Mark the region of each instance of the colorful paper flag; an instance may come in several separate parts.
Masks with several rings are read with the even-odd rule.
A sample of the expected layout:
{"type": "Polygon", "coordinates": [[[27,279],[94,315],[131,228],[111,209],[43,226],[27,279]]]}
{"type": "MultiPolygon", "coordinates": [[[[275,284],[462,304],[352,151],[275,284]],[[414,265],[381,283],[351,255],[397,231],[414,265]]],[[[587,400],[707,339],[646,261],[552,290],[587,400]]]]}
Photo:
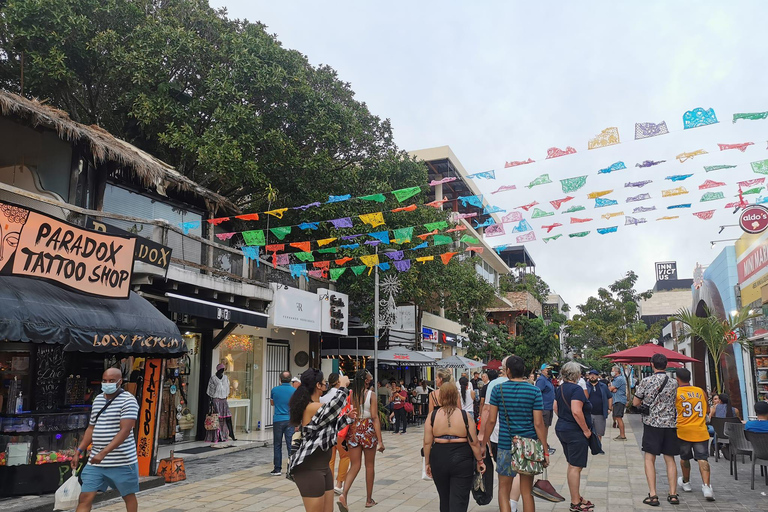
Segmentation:
{"type": "Polygon", "coordinates": [[[307,265],[305,264],[290,264],[289,267],[291,274],[291,278],[297,278],[301,276],[306,273],[306,269],[307,265]]]}
{"type": "Polygon", "coordinates": [[[305,211],[310,208],[314,207],[318,207],[322,204],[319,202],[315,202],[292,208],[294,210],[300,210],[305,211]]]}
{"type": "Polygon", "coordinates": [[[733,123],[736,123],[736,121],[741,119],[744,120],[760,120],[768,118],[768,112],[757,112],[753,113],[733,113],[733,123]]]}
{"type": "Polygon", "coordinates": [[[683,181],[692,176],[694,175],[692,174],[686,174],[684,175],[678,175],[668,176],[664,179],[669,180],[675,182],[679,181],[683,181]]]}
{"type": "Polygon", "coordinates": [[[468,196],[461,196],[457,198],[465,208],[468,205],[472,205],[481,208],[483,207],[482,200],[482,196],[474,195],[468,196]]]}
{"type": "Polygon", "coordinates": [[[533,230],[522,235],[517,236],[516,239],[516,243],[521,243],[535,241],[536,239],[535,233],[533,230]]]}
{"type": "Polygon", "coordinates": [[[625,183],[624,187],[626,188],[633,187],[637,188],[641,188],[648,184],[652,183],[652,180],[643,180],[645,181],[633,182],[629,182],[625,183]]]}
{"type": "Polygon", "coordinates": [[[763,174],[768,174],[768,159],[764,160],[751,162],[751,166],[754,173],[763,174]]]}
{"type": "Polygon", "coordinates": [[[191,221],[189,222],[184,222],[180,224],[180,226],[183,232],[183,234],[187,235],[192,230],[198,229],[201,225],[201,221],[191,221]]]}
{"type": "Polygon", "coordinates": [[[380,263],[378,254],[374,254],[372,255],[368,255],[360,256],[360,258],[359,258],[362,263],[368,267],[372,267],[377,265],[380,263]]]}
{"type": "Polygon", "coordinates": [[[539,203],[535,201],[528,204],[516,207],[514,208],[517,209],[522,209],[526,211],[526,213],[530,209],[539,204],[539,203]]]}
{"type": "Polygon", "coordinates": [[[421,263],[424,264],[427,262],[432,261],[434,261],[434,256],[422,256],[424,257],[419,257],[415,259],[416,261],[421,263]]]}
{"type": "Polygon", "coordinates": [[[580,189],[586,184],[587,176],[582,176],[576,177],[560,180],[562,192],[566,194],[580,189]]]}
{"type": "Polygon", "coordinates": [[[353,260],[355,258],[348,257],[342,257],[344,258],[336,259],[334,260],[335,264],[340,266],[347,265],[345,264],[353,260]]]}
{"type": "Polygon", "coordinates": [[[676,209],[689,208],[691,207],[691,203],[688,203],[684,204],[680,204],[668,206],[667,209],[676,209]]]}
{"type": "Polygon", "coordinates": [[[554,212],[547,212],[538,208],[534,208],[531,218],[533,219],[546,217],[554,215],[554,212]]]}
{"type": "Polygon", "coordinates": [[[683,119],[684,129],[689,129],[718,123],[715,112],[713,108],[706,110],[700,107],[684,112],[683,119]]]}
{"type": "Polygon", "coordinates": [[[617,127],[610,127],[600,131],[602,132],[593,138],[588,140],[588,150],[591,150],[621,143],[620,142],[619,132],[617,127]]]}
{"type": "Polygon", "coordinates": [[[501,236],[505,234],[504,224],[499,223],[486,228],[483,234],[486,238],[490,237],[501,236]]]}
{"type": "Polygon", "coordinates": [[[456,177],[449,177],[439,180],[432,180],[429,184],[429,186],[433,187],[439,185],[452,182],[458,180],[458,178],[456,177]]]}
{"type": "Polygon", "coordinates": [[[393,264],[398,271],[401,272],[405,272],[411,269],[411,261],[410,259],[406,259],[404,260],[394,261],[393,264]]]}
{"type": "Polygon", "coordinates": [[[240,248],[246,260],[255,260],[258,268],[260,266],[259,255],[259,247],[257,246],[250,247],[244,246],[240,248]]]}
{"type": "Polygon", "coordinates": [[[354,250],[359,248],[361,244],[357,243],[353,243],[355,244],[345,244],[338,246],[343,249],[354,250]]]}
{"type": "Polygon", "coordinates": [[[560,149],[556,147],[549,148],[547,151],[547,159],[556,158],[576,153],[575,148],[569,146],[564,150],[560,149]]]}
{"type": "Polygon", "coordinates": [[[572,233],[568,235],[570,239],[571,238],[578,238],[585,237],[591,232],[589,231],[584,231],[582,232],[572,233]]]}
{"type": "Polygon", "coordinates": [[[609,194],[613,192],[613,189],[609,190],[607,190],[592,192],[588,194],[587,198],[590,199],[595,199],[609,194]]]}
{"type": "MultiPolygon", "coordinates": [[[[700,190],[719,187],[724,186],[727,184],[723,182],[718,182],[711,180],[706,180],[703,184],[698,186],[700,190]]],[[[739,182],[740,187],[742,183],[749,183],[747,182],[739,182]]],[[[752,181],[756,181],[754,180],[749,180],[752,181]]]]}
{"type": "Polygon", "coordinates": [[[343,195],[334,196],[336,195],[330,195],[327,204],[342,202],[347,201],[351,198],[351,194],[347,194],[343,195]]]}
{"type": "Polygon", "coordinates": [[[505,186],[502,186],[496,190],[491,193],[494,194],[501,192],[513,190],[516,190],[516,185],[509,185],[505,186]]]}
{"type": "Polygon", "coordinates": [[[587,209],[583,206],[579,205],[574,205],[569,208],[562,213],[565,214],[574,213],[576,212],[585,210],[587,209]]]}
{"type": "Polygon", "coordinates": [[[242,232],[242,235],[247,246],[262,246],[266,243],[265,239],[265,235],[263,230],[251,230],[242,232]]]}
{"type": "Polygon", "coordinates": [[[530,158],[526,159],[528,160],[522,161],[517,161],[505,162],[505,168],[509,168],[513,167],[532,163],[536,162],[530,158]]]}
{"type": "Polygon", "coordinates": [[[430,245],[426,242],[424,242],[410,249],[412,251],[423,249],[428,247],[430,245]]]}
{"type": "Polygon", "coordinates": [[[518,222],[523,219],[522,218],[522,214],[519,212],[511,212],[506,215],[502,217],[502,223],[505,223],[518,222]]]}
{"type": "Polygon", "coordinates": [[[435,222],[424,224],[425,229],[430,230],[428,231],[437,230],[443,230],[448,228],[448,223],[445,221],[437,221],[439,222],[435,222]]]}
{"type": "Polygon", "coordinates": [[[551,237],[547,237],[542,239],[545,243],[548,243],[549,241],[553,241],[563,236],[562,234],[558,234],[551,237]]]}
{"type": "Polygon", "coordinates": [[[423,241],[424,241],[430,236],[434,235],[438,233],[438,231],[437,229],[433,230],[433,231],[417,235],[415,236],[418,238],[423,241]]]}
{"type": "Polygon", "coordinates": [[[628,225],[638,225],[647,222],[645,218],[636,218],[628,216],[626,216],[625,219],[625,226],[628,225]]]}
{"type": "Polygon", "coordinates": [[[298,225],[299,229],[304,230],[315,230],[319,229],[319,222],[303,222],[298,225]]]}
{"type": "Polygon", "coordinates": [[[620,212],[615,212],[604,214],[601,217],[606,220],[610,220],[611,218],[620,216],[624,216],[624,212],[620,212]]]}
{"type": "Polygon", "coordinates": [[[417,209],[417,205],[416,204],[412,204],[410,205],[405,207],[401,207],[390,210],[392,213],[405,212],[411,212],[416,210],[417,209]]]}
{"type": "Polygon", "coordinates": [[[293,254],[296,258],[302,261],[309,262],[313,262],[314,260],[314,256],[312,252],[298,252],[293,254]]]}
{"type": "Polygon", "coordinates": [[[635,123],[635,140],[657,136],[669,133],[665,120],[657,124],[652,122],[640,123],[635,123]]]}
{"type": "Polygon", "coordinates": [[[225,222],[230,220],[230,217],[223,217],[219,218],[215,218],[209,219],[206,221],[210,224],[218,226],[219,225],[225,222]]]}
{"type": "Polygon", "coordinates": [[[356,266],[348,267],[352,270],[354,274],[358,276],[362,274],[368,267],[364,265],[358,265],[360,266],[356,266]]]}
{"type": "Polygon", "coordinates": [[[539,185],[548,184],[552,182],[549,176],[549,174],[544,174],[539,176],[529,183],[526,187],[529,188],[529,189],[539,185]]]}
{"type": "Polygon", "coordinates": [[[327,221],[332,224],[335,229],[347,228],[351,228],[353,225],[351,218],[347,217],[345,218],[334,219],[327,221]]]}
{"type": "Polygon", "coordinates": [[[633,214],[643,213],[647,212],[654,211],[656,210],[656,206],[647,207],[643,206],[641,206],[633,209],[633,214]]]}
{"type": "Polygon", "coordinates": [[[459,253],[455,252],[448,252],[440,255],[442,261],[444,265],[448,264],[452,258],[454,256],[459,253]]]}
{"type": "Polygon", "coordinates": [[[472,244],[478,244],[479,240],[475,237],[468,235],[464,235],[460,238],[459,243],[472,244]]]}
{"type": "Polygon", "coordinates": [[[622,161],[620,161],[613,164],[608,167],[598,170],[598,174],[609,174],[612,172],[619,170],[626,169],[625,163],[622,161]]]}
{"type": "Polygon", "coordinates": [[[467,178],[474,179],[496,179],[494,170],[489,171],[481,172],[466,175],[467,178]]]}
{"type": "Polygon", "coordinates": [[[238,234],[235,232],[231,232],[227,233],[220,233],[216,234],[216,236],[219,240],[224,241],[231,239],[235,234],[238,234]]]}
{"type": "Polygon", "coordinates": [[[640,194],[636,196],[628,197],[625,202],[634,202],[646,200],[650,199],[651,197],[649,193],[643,193],[645,194],[640,194]]]}
{"type": "Polygon", "coordinates": [[[428,206],[432,207],[436,209],[440,209],[444,203],[449,202],[449,200],[445,198],[441,200],[436,200],[425,204],[428,206]]]}
{"type": "Polygon", "coordinates": [[[700,200],[700,202],[705,202],[710,201],[721,200],[725,199],[724,194],[723,192],[710,192],[703,194],[700,200]]]}
{"type": "Polygon", "coordinates": [[[617,200],[601,198],[596,198],[595,201],[595,208],[611,206],[619,204],[617,200]]]}
{"type": "Polygon", "coordinates": [[[644,161],[635,165],[636,167],[641,168],[646,168],[661,164],[662,163],[666,162],[666,160],[657,161],[649,160],[644,160],[644,161]]]}
{"type": "Polygon", "coordinates": [[[483,228],[496,224],[495,220],[490,217],[481,223],[475,222],[475,229],[483,228]]]}
{"type": "Polygon", "coordinates": [[[337,253],[339,248],[337,247],[328,247],[330,248],[325,248],[319,249],[315,252],[317,252],[321,254],[335,254],[337,253]]]}
{"type": "Polygon", "coordinates": [[[688,160],[701,155],[709,153],[702,149],[694,151],[690,152],[684,152],[676,156],[676,159],[683,163],[688,160]]]}
{"type": "Polygon", "coordinates": [[[571,217],[570,220],[570,224],[574,224],[581,223],[589,222],[593,220],[592,218],[579,218],[571,217]]]}
{"type": "Polygon", "coordinates": [[[282,226],[280,227],[270,228],[270,232],[276,237],[280,240],[283,240],[286,236],[290,234],[292,230],[292,226],[282,226]]]}
{"type": "Polygon", "coordinates": [[[386,231],[372,232],[371,232],[367,234],[381,243],[386,244],[390,244],[389,231],[384,230],[386,231]]]}
{"type": "Polygon", "coordinates": [[[311,250],[311,242],[309,241],[306,241],[302,242],[293,242],[288,245],[292,247],[298,249],[303,252],[310,252],[311,250]]]}
{"type": "Polygon", "coordinates": [[[281,209],[276,209],[264,212],[266,214],[270,215],[279,219],[283,219],[284,213],[289,209],[287,208],[279,208],[281,209]]]}
{"type": "Polygon", "coordinates": [[[379,194],[375,194],[363,196],[358,197],[358,199],[368,201],[372,201],[382,203],[386,201],[386,197],[381,193],[377,193],[379,194]]]}
{"type": "Polygon", "coordinates": [[[602,235],[617,232],[618,228],[618,226],[612,226],[614,227],[601,228],[597,228],[597,232],[602,235]]]}
{"type": "Polygon", "coordinates": [[[488,205],[490,206],[486,206],[483,210],[483,215],[488,215],[496,213],[502,213],[506,212],[506,210],[494,205],[488,205]]]}
{"type": "MultiPolygon", "coordinates": [[[[447,235],[435,235],[432,242],[434,246],[436,246],[452,244],[454,241],[452,237],[447,235]]],[[[487,235],[487,231],[486,229],[486,237],[487,235]]],[[[504,225],[499,225],[502,226],[504,225]]],[[[487,228],[490,229],[492,228],[487,228]]]]}
{"type": "Polygon", "coordinates": [[[562,199],[554,200],[550,201],[550,204],[557,210],[559,210],[560,206],[564,203],[574,199],[572,196],[568,196],[562,199]]]}
{"type": "Polygon", "coordinates": [[[733,149],[736,149],[742,152],[742,153],[746,151],[747,147],[755,144],[752,142],[744,142],[746,143],[730,144],[722,144],[718,143],[718,146],[721,151],[733,149]]]}
{"type": "Polygon", "coordinates": [[[402,202],[420,193],[421,191],[421,187],[416,186],[414,187],[410,187],[392,191],[392,193],[398,201],[398,202],[402,202]]]}
{"type": "Polygon", "coordinates": [[[554,223],[550,225],[542,225],[542,228],[547,230],[547,233],[549,233],[554,229],[558,227],[560,227],[563,225],[560,223],[554,223]]]}
{"type": "Polygon", "coordinates": [[[321,247],[329,244],[337,240],[337,238],[333,237],[332,238],[328,238],[317,240],[317,244],[321,247]]]}
{"type": "Polygon", "coordinates": [[[712,218],[715,211],[716,210],[710,210],[708,211],[694,212],[693,215],[703,220],[708,220],[712,218]]]}
{"type": "Polygon", "coordinates": [[[359,217],[364,223],[369,225],[374,228],[379,226],[385,224],[382,212],[371,213],[367,214],[359,215],[359,217]]]}
{"type": "Polygon", "coordinates": [[[404,251],[403,250],[399,250],[397,251],[385,252],[384,255],[390,259],[392,261],[397,261],[402,260],[402,259],[404,255],[404,251]]]}
{"type": "Polygon", "coordinates": [[[710,172],[724,169],[735,168],[738,166],[734,165],[714,165],[712,166],[704,166],[704,168],[706,172],[710,172]]]}
{"type": "Polygon", "coordinates": [[[261,218],[260,217],[258,213],[250,213],[248,214],[238,215],[234,218],[247,221],[257,221],[261,218]]]}
{"type": "Polygon", "coordinates": [[[334,269],[330,269],[330,272],[331,280],[338,280],[338,279],[346,270],[346,268],[332,268],[334,269]]]}
{"type": "Polygon", "coordinates": [[[671,197],[681,195],[688,194],[688,191],[683,187],[677,187],[677,188],[665,190],[662,190],[662,197],[671,197]]]}
{"type": "Polygon", "coordinates": [[[514,228],[510,231],[513,233],[520,233],[530,231],[533,229],[528,222],[524,219],[519,222],[517,226],[513,227],[514,228]]]}

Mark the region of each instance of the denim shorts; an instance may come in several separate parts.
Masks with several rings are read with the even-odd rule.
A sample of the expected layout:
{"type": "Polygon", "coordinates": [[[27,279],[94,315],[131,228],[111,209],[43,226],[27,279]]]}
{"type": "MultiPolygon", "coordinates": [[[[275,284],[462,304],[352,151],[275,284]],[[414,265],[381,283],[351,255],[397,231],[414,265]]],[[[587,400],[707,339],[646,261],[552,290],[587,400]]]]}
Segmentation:
{"type": "Polygon", "coordinates": [[[94,492],[99,491],[104,492],[110,487],[117,490],[123,497],[128,495],[137,493],[139,490],[139,484],[138,463],[128,465],[103,467],[105,466],[87,464],[81,473],[82,487],[81,492],[94,492]]]}
{"type": "Polygon", "coordinates": [[[697,461],[706,460],[708,459],[709,441],[697,442],[691,442],[680,439],[679,443],[680,447],[680,454],[681,460],[689,460],[692,458],[697,461]]]}
{"type": "Polygon", "coordinates": [[[499,475],[504,476],[511,477],[515,477],[517,474],[512,468],[511,464],[512,460],[512,454],[511,450],[507,450],[499,448],[497,452],[496,460],[497,464],[496,470],[499,475]]]}

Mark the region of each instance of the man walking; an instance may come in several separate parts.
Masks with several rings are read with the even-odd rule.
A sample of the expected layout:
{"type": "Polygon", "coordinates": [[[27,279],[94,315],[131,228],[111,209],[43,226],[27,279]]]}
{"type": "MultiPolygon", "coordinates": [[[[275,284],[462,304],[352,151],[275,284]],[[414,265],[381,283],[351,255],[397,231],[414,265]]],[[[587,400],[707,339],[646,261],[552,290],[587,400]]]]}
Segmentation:
{"type": "Polygon", "coordinates": [[[710,481],[710,467],[708,461],[708,449],[709,435],[706,424],[707,408],[707,402],[704,390],[690,385],[690,371],[684,368],[676,370],[676,377],[678,385],[676,396],[677,420],[677,433],[680,445],[680,463],[682,476],[678,480],[678,486],[686,492],[691,492],[692,488],[690,482],[691,466],[690,462],[691,458],[697,461],[702,479],[702,492],[707,501],[715,501],[710,481]]]}
{"type": "Polygon", "coordinates": [[[613,378],[610,388],[609,388],[613,395],[613,408],[612,415],[617,427],[619,428],[619,435],[613,440],[622,441],[626,441],[625,431],[625,427],[623,419],[627,402],[627,386],[625,377],[623,376],[619,367],[612,367],[612,374],[613,378]]]}
{"type": "Polygon", "coordinates": [[[296,389],[292,385],[290,372],[286,371],[280,374],[280,385],[272,388],[271,393],[271,403],[274,408],[273,423],[273,459],[274,469],[270,474],[273,476],[280,476],[282,468],[282,443],[284,438],[288,457],[291,455],[291,439],[294,433],[294,427],[289,424],[289,401],[296,389]]]}
{"type": "MultiPolygon", "coordinates": [[[[553,407],[555,396],[555,390],[550,378],[550,371],[551,367],[546,363],[541,365],[540,369],[540,373],[535,383],[536,387],[540,389],[542,395],[543,405],[543,416],[545,425],[547,428],[551,427],[553,416],[553,407]]],[[[550,454],[556,452],[554,448],[549,449],[550,454]]]]}
{"type": "Polygon", "coordinates": [[[109,486],[116,489],[123,498],[128,512],[135,512],[139,509],[136,494],[139,490],[138,461],[133,431],[139,412],[139,406],[133,395],[121,389],[122,379],[121,371],[116,368],[109,368],[102,375],[102,393],[96,397],[92,406],[89,426],[76,450],[77,456],[71,461],[71,468],[76,469],[88,446],[93,443],[89,459],[81,474],[82,486],[77,512],[90,512],[97,491],[105,492],[109,486]]]}
{"type": "Polygon", "coordinates": [[[657,456],[663,455],[670,489],[666,500],[671,504],[676,505],[680,503],[677,493],[677,471],[674,457],[681,453],[677,433],[677,417],[676,400],[677,382],[666,375],[667,359],[663,354],[654,354],[651,360],[654,374],[643,379],[637,388],[633,402],[635,407],[645,406],[640,410],[647,412],[643,417],[644,428],[642,442],[642,449],[645,453],[645,472],[650,493],[642,502],[652,506],[659,506],[659,498],[656,492],[656,480],[655,461],[657,456]]]}
{"type": "Polygon", "coordinates": [[[592,422],[594,431],[600,440],[605,435],[606,425],[606,421],[609,412],[613,406],[613,396],[607,386],[599,380],[599,372],[593,368],[588,374],[588,385],[589,400],[592,405],[592,422]]]}

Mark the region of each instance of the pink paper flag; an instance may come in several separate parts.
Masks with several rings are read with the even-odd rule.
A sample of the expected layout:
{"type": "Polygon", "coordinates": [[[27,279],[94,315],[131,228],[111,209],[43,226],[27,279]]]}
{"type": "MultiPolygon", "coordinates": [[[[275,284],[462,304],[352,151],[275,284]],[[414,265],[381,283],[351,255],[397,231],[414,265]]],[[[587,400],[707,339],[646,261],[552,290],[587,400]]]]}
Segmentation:
{"type": "Polygon", "coordinates": [[[742,152],[746,151],[747,147],[755,144],[752,142],[744,142],[746,143],[730,144],[718,144],[720,151],[732,149],[737,149],[742,152]]]}
{"type": "Polygon", "coordinates": [[[522,220],[523,220],[522,213],[518,212],[511,212],[502,217],[502,223],[509,223],[518,222],[522,220]]]}
{"type": "MultiPolygon", "coordinates": [[[[719,187],[724,186],[727,184],[723,182],[719,182],[711,180],[707,180],[698,187],[700,190],[719,187]]],[[[764,181],[764,178],[760,179],[764,181]]]]}
{"type": "Polygon", "coordinates": [[[557,227],[561,227],[563,225],[560,223],[555,223],[551,225],[544,225],[541,227],[547,230],[547,233],[549,233],[554,229],[557,227]]]}
{"type": "Polygon", "coordinates": [[[556,147],[549,148],[547,152],[547,159],[555,158],[577,153],[577,151],[572,147],[568,146],[564,151],[556,147]]]}
{"type": "Polygon", "coordinates": [[[591,218],[587,218],[581,219],[583,218],[577,218],[571,217],[570,222],[571,224],[582,223],[588,222],[594,220],[591,218]]]}
{"type": "Polygon", "coordinates": [[[571,197],[573,196],[568,196],[562,199],[554,200],[550,201],[550,202],[556,210],[558,210],[562,204],[575,198],[571,197]]]}
{"type": "Polygon", "coordinates": [[[492,237],[506,235],[504,225],[505,224],[499,223],[498,224],[494,224],[487,227],[484,232],[484,237],[492,237]]]}
{"type": "Polygon", "coordinates": [[[536,239],[535,232],[531,231],[527,233],[516,237],[516,243],[521,243],[535,241],[536,239]]]}
{"type": "Polygon", "coordinates": [[[765,182],[765,178],[758,178],[756,179],[755,179],[743,181],[738,182],[739,187],[744,188],[748,188],[757,185],[761,185],[765,182]]]}
{"type": "Polygon", "coordinates": [[[222,233],[216,234],[216,236],[219,240],[223,241],[231,239],[236,233],[235,232],[231,232],[229,233],[222,233]]]}
{"type": "Polygon", "coordinates": [[[517,161],[505,162],[504,168],[508,168],[532,163],[536,162],[530,158],[529,158],[525,161],[517,161]]]}
{"type": "Polygon", "coordinates": [[[708,210],[710,211],[694,212],[693,215],[703,220],[708,220],[712,218],[715,211],[716,210],[708,210]]]}
{"type": "Polygon", "coordinates": [[[455,181],[459,178],[456,177],[447,177],[449,178],[444,178],[440,180],[434,180],[429,183],[429,186],[435,186],[455,181]]]}
{"type": "Polygon", "coordinates": [[[511,185],[509,186],[503,186],[496,190],[492,192],[491,193],[491,194],[495,194],[497,193],[516,189],[516,187],[515,185],[511,185]]]}
{"type": "Polygon", "coordinates": [[[516,207],[514,208],[519,209],[517,208],[525,210],[526,212],[530,210],[529,209],[539,204],[539,203],[535,201],[531,203],[529,203],[529,204],[516,207]]]}

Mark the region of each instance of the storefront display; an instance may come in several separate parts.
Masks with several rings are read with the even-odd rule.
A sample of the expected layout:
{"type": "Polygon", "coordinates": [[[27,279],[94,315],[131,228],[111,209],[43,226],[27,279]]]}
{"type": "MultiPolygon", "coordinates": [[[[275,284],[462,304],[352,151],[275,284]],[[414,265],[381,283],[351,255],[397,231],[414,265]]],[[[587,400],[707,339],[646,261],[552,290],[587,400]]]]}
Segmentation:
{"type": "Polygon", "coordinates": [[[262,385],[262,376],[261,367],[263,359],[264,341],[261,337],[244,334],[230,334],[221,343],[217,349],[219,362],[223,363],[230,383],[229,395],[227,401],[232,414],[232,420],[236,437],[239,432],[248,432],[260,425],[260,418],[258,414],[261,409],[262,385]]]}
{"type": "Polygon", "coordinates": [[[755,362],[756,374],[757,392],[759,396],[758,398],[763,400],[768,399],[768,340],[764,340],[754,341],[755,362]]]}

